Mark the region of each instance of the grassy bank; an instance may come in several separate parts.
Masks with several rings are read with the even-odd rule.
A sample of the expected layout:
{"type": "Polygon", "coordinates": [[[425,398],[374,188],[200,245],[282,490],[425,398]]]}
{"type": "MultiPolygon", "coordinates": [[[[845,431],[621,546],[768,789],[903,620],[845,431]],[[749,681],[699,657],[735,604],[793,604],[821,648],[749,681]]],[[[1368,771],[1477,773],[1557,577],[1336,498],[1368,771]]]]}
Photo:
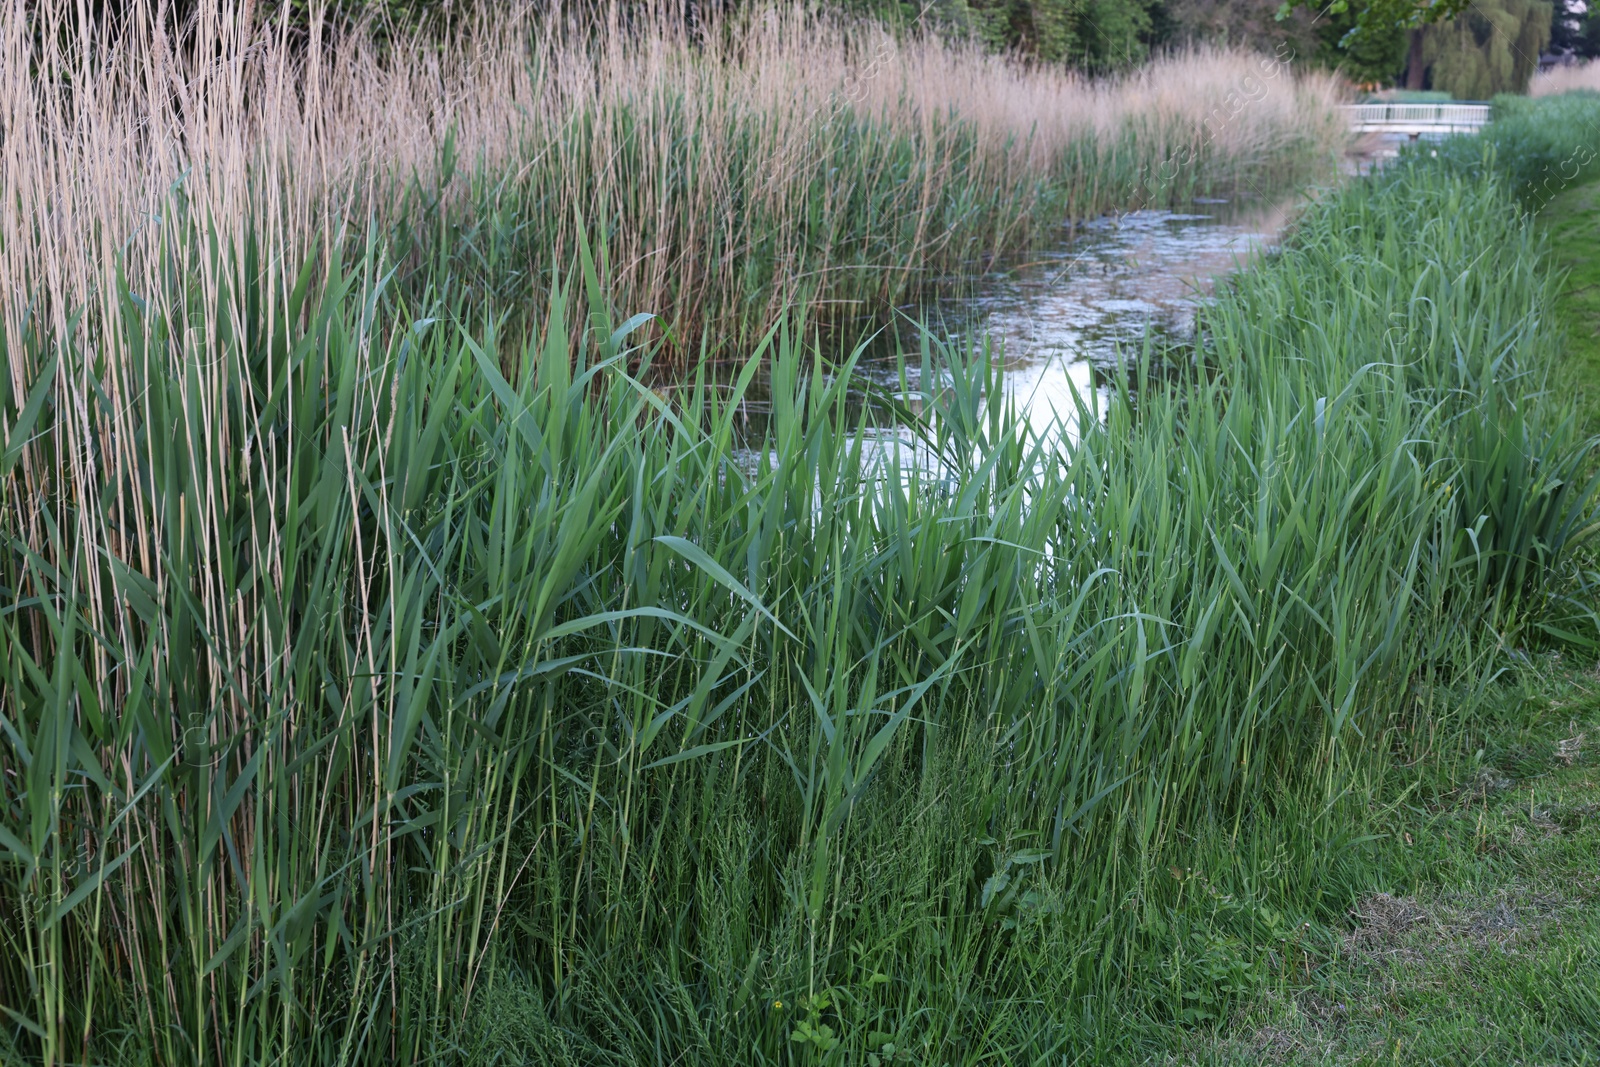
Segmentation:
{"type": "Polygon", "coordinates": [[[1537,656],[1499,684],[1477,713],[1468,743],[1476,746],[1471,764],[1442,774],[1438,753],[1420,750],[1409,790],[1397,785],[1370,813],[1372,828],[1384,835],[1365,860],[1367,885],[1334,928],[1324,956],[1289,982],[1240,1001],[1226,1026],[1174,1037],[1171,1061],[1190,1064],[1597,1063],[1596,1019],[1600,1014],[1600,888],[1595,861],[1600,829],[1594,738],[1600,725],[1600,695],[1591,655],[1537,656]]]}
{"type": "Polygon", "coordinates": [[[1539,223],[1550,241],[1552,262],[1567,275],[1556,305],[1557,317],[1567,336],[1564,366],[1590,432],[1600,432],[1600,253],[1600,184],[1590,181],[1573,187],[1552,198],[1539,214],[1539,223]]]}
{"type": "MultiPolygon", "coordinates": [[[[1293,979],[1238,1001],[1226,1025],[1172,1036],[1169,1061],[1193,1064],[1596,1063],[1595,1018],[1600,1015],[1600,927],[1597,923],[1595,734],[1600,706],[1592,643],[1576,642],[1560,653],[1517,651],[1498,659],[1502,671],[1468,713],[1440,732],[1413,740],[1402,759],[1407,769],[1372,794],[1360,818],[1373,835],[1343,919],[1330,924],[1328,950],[1293,979]]],[[[1600,96],[1578,95],[1531,104],[1508,102],[1505,116],[1480,139],[1456,140],[1442,153],[1458,173],[1507,173],[1536,234],[1548,243],[1547,264],[1559,281],[1543,314],[1557,327],[1550,388],[1573,400],[1584,434],[1594,433],[1597,384],[1591,280],[1596,216],[1591,150],[1600,144],[1600,96]]],[[[1583,614],[1595,611],[1597,580],[1592,547],[1579,552],[1562,591],[1583,614]]]]}
{"type": "MultiPolygon", "coordinates": [[[[665,399],[634,372],[664,350],[614,235],[533,244],[568,270],[500,290],[473,281],[475,237],[442,224],[426,256],[401,223],[433,209],[399,198],[396,220],[320,234],[326,190],[266,153],[252,172],[243,129],[191,109],[210,141],[159,141],[166,126],[143,127],[138,151],[217,151],[130,244],[114,223],[152,180],[116,139],[72,191],[19,161],[83,156],[122,113],[88,88],[44,100],[84,122],[50,142],[50,109],[10,83],[6,278],[38,299],[7,310],[0,622],[0,966],[6,1055],[45,1062],[959,1063],[1143,1057],[1330,959],[1349,904],[1373,889],[1372,802],[1401,790],[1419,745],[1444,776],[1476,773],[1473,724],[1508,648],[1583,637],[1592,619],[1564,596],[1594,508],[1582,439],[1548,380],[1558,349],[1538,240],[1500,179],[1426,160],[1327,196],[1302,219],[1284,254],[1242,275],[1210,310],[1164,387],[1139,377],[1064,448],[1007,410],[989,354],[925,346],[907,357],[898,397],[922,461],[869,445],[845,384],[803,340],[798,309],[741,352],[747,368],[731,388],[693,372],[665,399]],[[771,370],[772,415],[757,442],[742,442],[741,396],[760,364],[771,370]]],[[[506,198],[506,228],[542,226],[538,203],[506,198]]],[[[810,235],[816,214],[798,209],[771,222],[810,235]]],[[[301,148],[335,143],[323,118],[301,148]]]]}

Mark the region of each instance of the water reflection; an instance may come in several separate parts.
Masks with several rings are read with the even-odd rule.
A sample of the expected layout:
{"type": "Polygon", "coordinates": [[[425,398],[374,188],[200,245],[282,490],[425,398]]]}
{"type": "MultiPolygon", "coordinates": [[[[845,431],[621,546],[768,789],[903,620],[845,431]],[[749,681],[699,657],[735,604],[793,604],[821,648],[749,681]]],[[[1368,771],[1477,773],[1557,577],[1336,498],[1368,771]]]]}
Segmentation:
{"type": "Polygon", "coordinates": [[[1129,361],[1137,357],[1149,331],[1159,339],[1187,336],[1192,329],[1195,310],[1212,292],[1216,281],[1274,245],[1288,213],[1283,209],[1244,214],[1226,211],[1230,205],[1220,204],[1208,214],[1200,204],[1190,212],[1145,211],[1089,223],[1075,241],[1060,249],[978,279],[967,317],[973,328],[984,330],[1004,352],[1007,392],[1036,429],[1045,429],[1060,416],[1070,424],[1075,395],[1106,394],[1121,351],[1129,361]]]}
{"type": "MultiPolygon", "coordinates": [[[[894,351],[918,352],[917,322],[932,323],[937,334],[958,343],[964,338],[987,336],[1002,356],[1006,394],[1035,431],[1045,436],[1072,432],[1078,396],[1104,407],[1120,357],[1133,362],[1151,334],[1157,346],[1192,332],[1195,310],[1213,292],[1216,281],[1274,246],[1289,214],[1289,205],[1242,211],[1224,201],[1197,202],[1188,212],[1142,211],[1090,222],[1063,246],[998,264],[964,281],[961,294],[909,311],[896,333],[886,330],[856,369],[869,428],[863,440],[868,452],[909,462],[919,461],[913,436],[895,424],[891,411],[867,402],[868,389],[899,394],[902,385],[894,351]]],[[[758,441],[765,431],[767,391],[761,382],[747,394],[742,421],[747,440],[758,441]]],[[[920,382],[918,367],[910,366],[904,385],[915,394],[935,391],[941,384],[920,382]]]]}

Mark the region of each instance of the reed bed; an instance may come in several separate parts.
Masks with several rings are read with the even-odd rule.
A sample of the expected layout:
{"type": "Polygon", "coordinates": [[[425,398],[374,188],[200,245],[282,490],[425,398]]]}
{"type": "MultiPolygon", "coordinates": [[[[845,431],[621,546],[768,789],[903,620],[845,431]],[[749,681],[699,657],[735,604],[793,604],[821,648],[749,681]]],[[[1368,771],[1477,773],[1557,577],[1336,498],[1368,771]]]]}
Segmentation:
{"type": "Polygon", "coordinates": [[[87,305],[119,255],[137,292],[150,279],[172,193],[226,223],[236,244],[251,225],[266,254],[297,262],[331,232],[374,232],[416,301],[429,283],[464,288],[501,308],[543,307],[553,266],[570,263],[581,228],[589,229],[621,305],[651,310],[685,351],[703,336],[729,342],[756,337],[781,309],[829,310],[835,318],[881,311],[951,273],[1107,210],[1178,203],[1197,193],[1252,189],[1264,196],[1329,167],[1347,135],[1336,113],[1337,83],[1268,57],[1221,51],[1187,52],[1118,79],[1099,82],[781,6],[704,36],[668,16],[599,5],[566,18],[518,8],[457,29],[447,41],[404,43],[381,52],[356,31],[303,47],[210,9],[178,40],[139,2],[119,35],[29,34],[30,26],[65,23],[70,4],[42,3],[37,19],[9,19],[6,32],[7,210],[6,279],[22,293],[49,282],[63,308],[87,305]],[[94,77],[73,75],[92,60],[94,77]]]}
{"type": "MultiPolygon", "coordinates": [[[[1308,921],[1336,908],[1337,839],[1399,736],[1446,725],[1499,643],[1580,626],[1549,576],[1595,521],[1572,425],[1548,414],[1537,387],[1553,341],[1536,310],[1550,294],[1526,230],[1494,184],[1411,170],[1318,207],[1281,260],[1248,276],[1205,317],[1207,370],[1082,413],[1072,446],[1042,445],[997,398],[995,362],[928,344],[903,386],[945,378],[914,425],[941,465],[905,468],[866,446],[840,374],[829,381],[779,328],[748,366],[771,366],[774,413],[751,462],[735,445],[739,398],[695,379],[670,407],[625,370],[627,333],[603,304],[558,292],[513,384],[499,373],[488,328],[436,321],[373,344],[370,318],[392,313],[373,254],[352,250],[313,294],[258,262],[240,264],[255,313],[221,344],[123,302],[124,338],[168,353],[140,364],[130,413],[70,347],[30,395],[8,395],[5,674],[4,970],[13,1053],[48,1062],[331,1061],[774,1062],[894,1050],[954,1062],[1124,1043],[1121,1018],[1202,1022],[1256,984],[1298,924],[1256,891],[1227,899],[1225,940],[1186,930],[1172,908],[1208,885],[1186,876],[1207,833],[1227,842],[1209,878],[1277,871],[1308,921]],[[109,425],[146,463],[128,472],[96,462],[80,483],[25,472],[71,470],[73,425],[109,425]],[[222,357],[239,370],[226,426],[212,422],[194,369],[222,357]],[[1306,836],[1290,854],[1261,843],[1263,805],[1306,836]],[[61,378],[89,382],[82,412],[48,402],[61,378]],[[584,314],[595,346],[570,352],[564,320],[584,314]],[[214,446],[217,439],[251,441],[251,462],[214,446]]],[[[573,290],[605,291],[587,263],[573,290]]]]}
{"type": "Polygon", "coordinates": [[[1493,173],[1500,177],[1524,207],[1536,212],[1564,189],[1593,179],[1600,167],[1600,93],[1574,92],[1540,98],[1503,97],[1496,100],[1496,120],[1477,137],[1454,137],[1441,142],[1434,151],[1452,168],[1465,173],[1493,173]]]}
{"type": "MultiPolygon", "coordinates": [[[[1339,911],[1363,803],[1404,737],[1449,727],[1506,643],[1580,636],[1593,617],[1562,596],[1565,563],[1595,523],[1583,443],[1542,383],[1556,347],[1536,241],[1497,177],[1419,158],[1312,207],[1281,257],[1249,271],[1202,316],[1199,336],[1062,432],[1035,434],[1000,400],[997,359],[927,340],[905,358],[896,403],[933,464],[870,448],[848,372],[812,344],[803,306],[782,313],[746,350],[731,388],[699,364],[666,399],[644,377],[675,349],[639,312],[649,289],[595,202],[517,198],[493,226],[535,227],[582,206],[519,290],[466,283],[477,215],[446,213],[425,243],[421,177],[394,198],[361,144],[399,112],[220,23],[198,27],[205,49],[257,45],[248,62],[185,69],[179,51],[102,49],[109,67],[144,81],[20,77],[30,47],[59,75],[74,65],[6,21],[5,293],[0,589],[0,1056],[40,1063],[905,1063],[1138,1054],[1139,1026],[1210,1021],[1293,962],[1305,926],[1339,911]],[[758,372],[770,376],[772,417],[750,441],[740,402],[758,372]],[[304,118],[251,124],[271,103],[304,118]]],[[[454,138],[417,142],[420,162],[478,138],[458,101],[454,138]]]]}
{"type": "Polygon", "coordinates": [[[1570,66],[1557,66],[1545,71],[1537,72],[1530,81],[1528,91],[1531,97],[1540,97],[1558,95],[1575,91],[1600,91],[1600,66],[1588,61],[1570,66]]]}

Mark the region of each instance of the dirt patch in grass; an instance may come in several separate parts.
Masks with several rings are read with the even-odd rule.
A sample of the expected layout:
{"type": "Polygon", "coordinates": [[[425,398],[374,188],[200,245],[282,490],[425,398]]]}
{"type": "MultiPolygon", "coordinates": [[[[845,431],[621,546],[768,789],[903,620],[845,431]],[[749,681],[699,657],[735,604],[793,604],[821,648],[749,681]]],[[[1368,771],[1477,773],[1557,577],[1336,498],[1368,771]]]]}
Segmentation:
{"type": "Polygon", "coordinates": [[[1558,741],[1554,747],[1554,758],[1561,766],[1568,767],[1572,766],[1581,758],[1584,744],[1587,738],[1586,732],[1580,730],[1572,737],[1558,741]]]}
{"type": "Polygon", "coordinates": [[[1344,948],[1352,955],[1376,963],[1421,963],[1440,958],[1492,951],[1513,951],[1538,937],[1541,931],[1556,919],[1568,903],[1551,894],[1502,894],[1493,899],[1468,902],[1433,901],[1425,905],[1413,897],[1398,897],[1378,892],[1361,901],[1351,911],[1353,926],[1343,939],[1344,948]]]}
{"type": "Polygon", "coordinates": [[[1330,995],[1321,990],[1307,988],[1291,993],[1276,990],[1240,1008],[1219,1035],[1195,1034],[1184,1051],[1164,1060],[1165,1067],[1211,1067],[1215,1065],[1269,1064],[1278,1067],[1303,1064],[1343,1063],[1376,1045],[1359,1022],[1383,1015],[1384,1009],[1375,997],[1330,995]]]}

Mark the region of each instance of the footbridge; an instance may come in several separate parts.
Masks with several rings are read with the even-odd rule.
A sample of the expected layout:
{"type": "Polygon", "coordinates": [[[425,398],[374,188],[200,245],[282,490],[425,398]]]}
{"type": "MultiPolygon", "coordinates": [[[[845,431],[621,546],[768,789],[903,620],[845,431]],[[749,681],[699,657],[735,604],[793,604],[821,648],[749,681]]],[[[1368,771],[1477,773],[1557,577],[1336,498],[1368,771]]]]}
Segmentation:
{"type": "Polygon", "coordinates": [[[1344,109],[1353,132],[1407,134],[1414,140],[1425,134],[1474,133],[1491,120],[1491,105],[1484,103],[1380,103],[1345,105],[1344,109]]]}

